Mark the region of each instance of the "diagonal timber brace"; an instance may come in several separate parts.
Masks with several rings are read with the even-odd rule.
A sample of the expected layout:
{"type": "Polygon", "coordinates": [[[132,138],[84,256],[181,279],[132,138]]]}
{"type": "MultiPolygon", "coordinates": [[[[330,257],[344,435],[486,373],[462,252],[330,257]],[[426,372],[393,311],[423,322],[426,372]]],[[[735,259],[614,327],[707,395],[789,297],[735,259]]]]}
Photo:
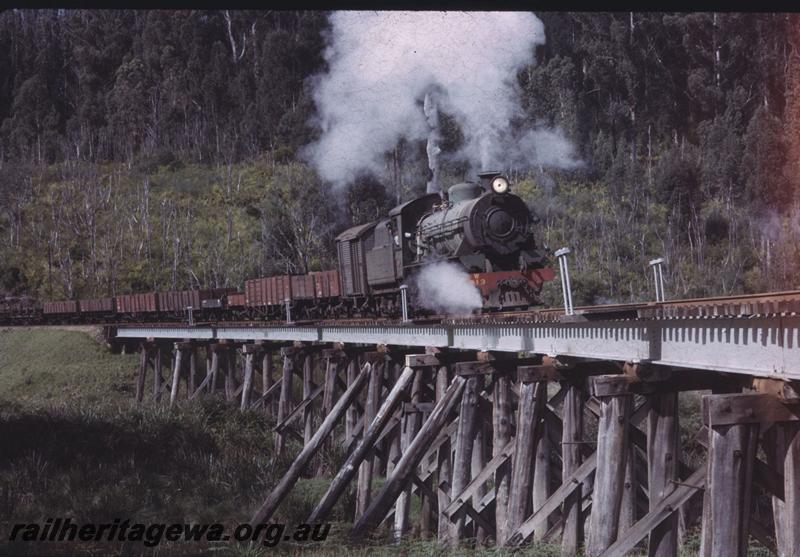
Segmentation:
{"type": "Polygon", "coordinates": [[[455,377],[451,383],[444,396],[437,404],[406,451],[398,462],[392,474],[387,480],[380,491],[372,501],[362,516],[358,518],[350,533],[351,538],[360,538],[379,523],[386,514],[409,479],[409,475],[419,463],[428,445],[444,427],[452,411],[459,402],[463,392],[466,381],[463,377],[455,377]]]}
{"type": "MultiPolygon", "coordinates": [[[[387,397],[354,450],[342,466],[324,495],[312,512],[307,523],[316,523],[324,521],[328,516],[334,505],[344,491],[359,469],[359,465],[369,456],[377,438],[393,416],[403,394],[409,386],[414,375],[414,369],[406,367],[387,397]]],[[[370,364],[365,364],[365,369],[369,370],[370,364]]]]}
{"type": "Polygon", "coordinates": [[[305,467],[314,455],[321,447],[325,439],[330,435],[338,421],[364,386],[369,374],[369,366],[365,366],[350,386],[339,399],[330,413],[325,419],[308,443],[296,458],[286,473],[263,504],[256,513],[251,520],[251,525],[257,525],[265,522],[271,518],[278,506],[294,485],[305,467]]]}

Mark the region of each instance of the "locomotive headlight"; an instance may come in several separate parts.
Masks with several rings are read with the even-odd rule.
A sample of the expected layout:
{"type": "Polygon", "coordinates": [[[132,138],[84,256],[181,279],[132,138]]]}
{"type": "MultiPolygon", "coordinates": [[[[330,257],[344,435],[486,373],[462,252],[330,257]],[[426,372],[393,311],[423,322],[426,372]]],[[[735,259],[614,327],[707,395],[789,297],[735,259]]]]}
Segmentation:
{"type": "Polygon", "coordinates": [[[506,194],[509,190],[509,182],[505,177],[499,176],[492,180],[491,185],[493,191],[498,194],[506,194]]]}

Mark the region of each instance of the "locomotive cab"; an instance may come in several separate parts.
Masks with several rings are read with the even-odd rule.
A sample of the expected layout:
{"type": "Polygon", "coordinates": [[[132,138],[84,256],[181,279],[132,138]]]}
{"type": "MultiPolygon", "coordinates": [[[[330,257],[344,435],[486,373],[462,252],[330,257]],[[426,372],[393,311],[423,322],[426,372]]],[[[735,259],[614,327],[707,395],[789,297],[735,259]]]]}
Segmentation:
{"type": "Polygon", "coordinates": [[[344,231],[336,239],[343,287],[345,296],[360,296],[365,295],[376,289],[395,288],[405,277],[405,268],[412,264],[416,253],[415,234],[417,221],[436,204],[442,202],[439,194],[429,194],[400,205],[391,210],[386,219],[353,227],[344,231]]]}
{"type": "Polygon", "coordinates": [[[441,201],[439,194],[429,194],[400,205],[390,211],[387,218],[378,222],[373,229],[373,240],[371,248],[366,252],[367,281],[371,289],[378,291],[386,289],[396,289],[406,277],[406,268],[412,265],[416,256],[416,226],[419,219],[441,201]]]}

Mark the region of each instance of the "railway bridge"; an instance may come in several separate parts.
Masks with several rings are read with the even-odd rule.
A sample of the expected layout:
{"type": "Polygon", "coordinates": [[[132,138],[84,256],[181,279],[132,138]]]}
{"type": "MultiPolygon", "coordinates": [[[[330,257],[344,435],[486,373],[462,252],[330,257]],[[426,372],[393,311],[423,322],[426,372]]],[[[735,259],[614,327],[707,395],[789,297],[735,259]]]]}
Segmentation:
{"type": "Polygon", "coordinates": [[[447,547],[468,543],[516,546],[541,540],[560,541],[564,555],[618,556],[642,550],[653,556],[674,556],[685,533],[700,526],[700,554],[718,556],[745,555],[751,537],[779,555],[796,555],[800,540],[800,293],[541,311],[523,315],[424,322],[368,321],[301,323],[131,324],[114,326],[108,334],[141,354],[135,397],[174,405],[218,390],[243,409],[258,407],[273,418],[276,452],[287,452],[289,436],[302,441],[302,450],[252,518],[253,523],[268,522],[298,479],[305,474],[330,474],[332,483],[309,517],[309,522],[324,522],[343,493],[353,486],[357,494],[351,536],[357,539],[387,527],[398,539],[411,534],[436,538],[447,547]],[[698,419],[681,425],[679,408],[698,400],[698,419]],[[347,460],[335,465],[324,456],[333,444],[343,445],[347,460]],[[421,498],[420,515],[412,524],[410,510],[413,497],[421,498]],[[381,489],[374,489],[373,478],[386,477],[381,489]]]}

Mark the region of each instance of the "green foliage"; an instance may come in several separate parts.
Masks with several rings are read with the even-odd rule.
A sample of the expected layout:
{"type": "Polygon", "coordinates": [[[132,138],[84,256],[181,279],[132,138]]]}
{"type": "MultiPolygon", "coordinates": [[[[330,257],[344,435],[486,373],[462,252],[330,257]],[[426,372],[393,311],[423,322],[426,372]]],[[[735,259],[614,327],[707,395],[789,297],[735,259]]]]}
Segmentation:
{"type": "MultiPolygon", "coordinates": [[[[0,288],[50,298],[106,295],[132,291],[196,287],[240,287],[246,278],[276,272],[301,272],[333,265],[332,240],[341,229],[382,217],[391,206],[423,193],[427,175],[424,142],[403,140],[386,156],[386,176],[362,176],[342,190],[332,190],[300,161],[304,147],[319,135],[312,94],[313,76],[324,68],[325,12],[255,11],[7,11],[0,14],[0,288]]],[[[652,298],[647,260],[665,256],[668,296],[683,297],[797,287],[799,245],[800,57],[791,30],[799,24],[796,15],[716,13],[541,13],[548,37],[516,79],[522,109],[511,124],[512,135],[537,124],[560,128],[573,142],[585,165],[574,172],[524,168],[511,171],[518,190],[542,220],[534,231],[540,244],[572,247],[576,304],[652,298]]],[[[465,140],[456,115],[443,113],[443,184],[469,179],[470,164],[448,158],[465,140]]],[[[559,303],[557,287],[544,292],[547,302],[559,303]]]]}
{"type": "Polygon", "coordinates": [[[92,404],[101,401],[121,402],[130,399],[133,374],[136,356],[114,356],[98,343],[91,340],[84,330],[97,337],[102,335],[98,328],[76,326],[75,330],[29,329],[7,329],[0,332],[0,367],[3,373],[3,380],[0,384],[0,398],[20,405],[38,407],[43,405],[66,403],[92,404]]]}
{"type": "MultiPolygon", "coordinates": [[[[221,523],[231,526],[247,521],[300,449],[292,442],[285,456],[273,459],[273,422],[258,410],[243,413],[219,398],[205,398],[171,410],[164,405],[134,405],[132,389],[138,357],[111,355],[91,336],[91,327],[79,330],[35,329],[0,331],[0,363],[4,380],[0,389],[0,432],[6,444],[0,460],[0,531],[7,532],[10,524],[24,521],[41,522],[52,516],[70,516],[76,522],[109,523],[120,517],[143,522],[221,523]]],[[[292,524],[304,521],[310,504],[325,491],[329,478],[303,479],[274,519],[292,524]]],[[[113,549],[69,544],[69,554],[106,554],[113,549]]],[[[202,551],[202,545],[180,551],[202,551]]],[[[333,517],[342,518],[338,506],[333,517]]]]}
{"type": "MultiPolygon", "coordinates": [[[[0,290],[27,293],[44,298],[87,297],[142,291],[199,287],[242,287],[245,279],[274,272],[301,272],[331,267],[335,262],[329,250],[337,221],[334,215],[337,207],[314,173],[299,163],[276,165],[264,159],[226,165],[183,164],[168,153],[142,159],[129,170],[126,165],[56,165],[48,172],[31,177],[32,191],[15,209],[25,216],[28,226],[11,245],[0,245],[0,253],[7,255],[0,263],[0,290]]],[[[368,215],[376,219],[379,208],[373,205],[368,215]]]]}
{"type": "Polygon", "coordinates": [[[353,225],[358,225],[384,218],[392,206],[392,201],[389,197],[383,184],[369,176],[360,176],[346,192],[348,214],[353,225]]]}

